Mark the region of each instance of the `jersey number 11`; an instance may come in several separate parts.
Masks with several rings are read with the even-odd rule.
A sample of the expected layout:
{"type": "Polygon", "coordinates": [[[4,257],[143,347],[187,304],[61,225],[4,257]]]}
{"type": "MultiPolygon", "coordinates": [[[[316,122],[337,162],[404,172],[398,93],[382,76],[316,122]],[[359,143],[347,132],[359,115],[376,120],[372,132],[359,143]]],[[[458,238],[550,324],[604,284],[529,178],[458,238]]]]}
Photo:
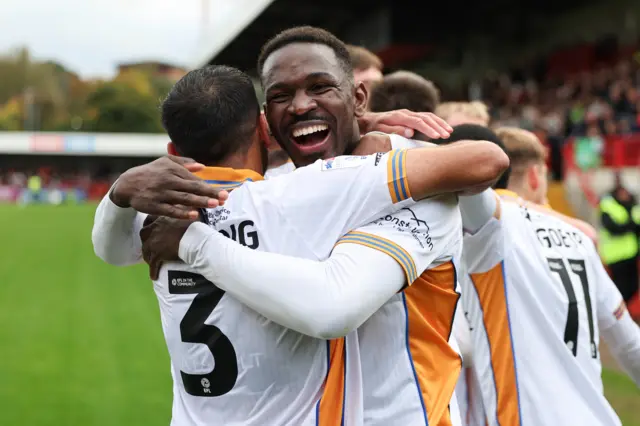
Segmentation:
{"type": "MultiPolygon", "coordinates": [[[[577,356],[577,346],[579,326],[579,317],[578,304],[571,277],[563,259],[559,258],[548,258],[547,261],[551,272],[558,274],[568,297],[568,308],[567,317],[564,334],[564,342],[571,351],[574,356],[577,356]]],[[[584,260],[578,260],[566,259],[569,265],[572,273],[579,278],[583,291],[589,329],[591,357],[597,359],[597,348],[594,335],[594,328],[592,306],[589,290],[589,285],[584,260]]]]}

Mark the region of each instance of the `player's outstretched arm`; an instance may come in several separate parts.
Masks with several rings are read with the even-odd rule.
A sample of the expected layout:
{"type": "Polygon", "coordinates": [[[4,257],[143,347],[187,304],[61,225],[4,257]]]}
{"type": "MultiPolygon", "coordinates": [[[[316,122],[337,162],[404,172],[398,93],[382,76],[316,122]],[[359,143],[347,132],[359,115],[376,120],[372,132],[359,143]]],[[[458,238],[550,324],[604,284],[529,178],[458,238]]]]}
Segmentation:
{"type": "Polygon", "coordinates": [[[619,319],[608,327],[601,329],[601,334],[611,353],[622,368],[634,381],[640,389],[640,328],[633,320],[625,308],[619,319]]]}
{"type": "Polygon", "coordinates": [[[141,243],[139,233],[146,215],[142,214],[131,208],[119,207],[111,201],[109,193],[101,201],[96,211],[92,233],[92,241],[95,254],[106,263],[116,266],[126,266],[136,264],[142,261],[141,243]]]}
{"type": "Polygon", "coordinates": [[[505,152],[495,144],[487,141],[467,141],[443,146],[411,149],[407,151],[406,158],[407,179],[411,195],[415,201],[439,194],[455,192],[481,192],[490,187],[497,181],[509,165],[509,159],[505,152]]]}
{"type": "Polygon", "coordinates": [[[140,213],[194,220],[198,217],[197,208],[214,207],[219,204],[218,198],[223,201],[228,194],[217,190],[191,173],[205,167],[190,159],[173,156],[166,156],[147,164],[130,169],[123,173],[100,203],[96,212],[92,234],[92,241],[96,255],[109,264],[123,266],[139,263],[142,259],[140,238],[138,234],[145,216],[140,213]]]}
{"type": "Polygon", "coordinates": [[[622,296],[602,265],[595,247],[590,248],[591,253],[590,262],[595,270],[597,295],[597,317],[600,334],[607,345],[611,353],[622,368],[634,381],[640,388],[640,327],[634,322],[626,308],[622,296]]]}
{"type": "Polygon", "coordinates": [[[246,305],[273,321],[309,336],[326,339],[344,336],[359,326],[405,285],[405,273],[398,263],[386,254],[367,247],[353,244],[339,244],[334,250],[330,258],[323,262],[252,250],[239,244],[201,223],[190,224],[180,243],[179,254],[180,258],[205,277],[246,305]]]}

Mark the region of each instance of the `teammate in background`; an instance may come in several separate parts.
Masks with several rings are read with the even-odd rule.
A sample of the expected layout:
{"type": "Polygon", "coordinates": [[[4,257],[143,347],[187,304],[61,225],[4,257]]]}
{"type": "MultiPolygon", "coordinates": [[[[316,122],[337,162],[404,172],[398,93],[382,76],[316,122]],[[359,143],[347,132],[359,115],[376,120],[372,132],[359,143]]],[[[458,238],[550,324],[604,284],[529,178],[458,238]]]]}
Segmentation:
{"type": "Polygon", "coordinates": [[[354,81],[357,83],[362,82],[365,86],[366,90],[369,92],[376,83],[382,80],[383,76],[382,72],[384,67],[381,59],[372,52],[363,47],[352,45],[346,45],[348,50],[353,70],[354,81]]]}
{"type": "Polygon", "coordinates": [[[502,128],[498,135],[509,134],[512,139],[503,139],[511,154],[511,173],[506,191],[498,191],[500,198],[492,189],[471,197],[459,197],[465,230],[463,261],[468,275],[462,279],[464,308],[472,328],[474,370],[481,384],[484,405],[489,425],[620,425],[619,420],[603,394],[598,346],[601,335],[624,370],[640,385],[640,330],[626,311],[621,295],[606,273],[591,240],[582,232],[567,222],[563,216],[541,205],[545,201],[546,184],[545,151],[535,136],[519,129],[502,128]]]}
{"type": "Polygon", "coordinates": [[[454,127],[463,124],[474,124],[487,127],[490,122],[490,117],[487,106],[483,102],[477,101],[473,101],[471,102],[446,102],[439,105],[436,109],[436,114],[444,119],[454,127]]]}
{"type": "MultiPolygon", "coordinates": [[[[496,133],[503,142],[506,150],[509,156],[515,158],[517,163],[522,155],[526,158],[533,155],[537,158],[546,158],[548,154],[546,149],[536,135],[532,133],[522,129],[511,127],[496,128],[496,133]]],[[[544,197],[536,202],[549,208],[547,197],[547,168],[546,163],[542,165],[537,164],[536,167],[540,169],[533,170],[536,174],[528,177],[528,181],[532,188],[539,184],[545,185],[538,192],[544,197]],[[544,175],[544,180],[535,180],[534,175],[544,175]]],[[[555,212],[555,214],[561,217],[566,222],[577,228],[596,244],[598,239],[597,232],[593,226],[582,220],[555,212]]],[[[520,189],[516,192],[519,194],[526,189],[520,189]]],[[[530,198],[522,197],[526,199],[530,198]]]]}
{"type": "MultiPolygon", "coordinates": [[[[478,101],[474,102],[456,102],[442,103],[436,109],[436,113],[452,123],[456,128],[459,135],[459,139],[466,139],[465,133],[471,135],[478,132],[474,125],[486,127],[489,123],[490,119],[486,105],[478,101]]],[[[515,151],[519,150],[517,141],[521,138],[538,138],[530,132],[515,128],[497,129],[498,138],[504,142],[508,152],[512,140],[514,145],[513,148],[515,151]]],[[[582,220],[569,216],[563,215],[564,220],[581,230],[597,245],[597,232],[593,226],[582,220]]],[[[544,146],[540,142],[534,146],[539,147],[540,155],[546,155],[544,146]]],[[[440,144],[448,143],[449,139],[440,139],[433,142],[440,144]]],[[[549,207],[545,189],[544,200],[540,203],[549,207]]],[[[513,154],[519,155],[518,151],[513,154]]],[[[546,164],[545,169],[544,173],[546,173],[546,164]]],[[[504,175],[502,180],[505,180],[504,175]]]]}
{"type": "Polygon", "coordinates": [[[440,93],[434,83],[412,72],[406,71],[397,71],[383,77],[381,81],[373,87],[370,93],[369,109],[374,112],[381,112],[404,109],[416,112],[428,112],[433,113],[440,102],[440,93]]]}
{"type": "MultiPolygon", "coordinates": [[[[439,91],[433,83],[414,73],[407,71],[397,71],[384,77],[380,82],[372,87],[368,106],[371,111],[376,112],[382,112],[403,109],[416,112],[434,112],[440,101],[439,91]]],[[[425,141],[431,141],[426,135],[416,133],[413,137],[413,139],[425,141]]]]}
{"type": "MultiPolygon", "coordinates": [[[[462,303],[454,322],[454,335],[463,357],[463,367],[456,389],[456,394],[463,424],[467,426],[486,426],[486,414],[482,397],[482,388],[473,367],[473,347],[472,338],[470,333],[472,328],[468,321],[464,303],[462,303]]],[[[450,144],[465,140],[480,140],[491,141],[505,150],[504,144],[497,134],[487,127],[471,124],[463,124],[455,127],[449,138],[437,142],[441,144],[450,144]]],[[[501,188],[506,187],[510,174],[508,169],[500,178],[493,187],[501,188]]],[[[459,277],[464,280],[467,274],[464,268],[466,263],[463,258],[459,277]]],[[[463,292],[463,301],[466,295],[463,292]]]]}
{"type": "MultiPolygon", "coordinates": [[[[212,417],[222,422],[237,420],[252,424],[304,424],[313,420],[338,425],[343,418],[350,425],[360,405],[357,400],[359,366],[357,352],[347,362],[344,339],[329,343],[305,337],[270,322],[236,302],[210,283],[203,282],[177,265],[171,265],[170,271],[163,269],[161,282],[155,283],[163,311],[171,305],[172,315],[163,315],[163,323],[173,361],[176,398],[174,405],[174,424],[199,424],[212,417]],[[247,322],[246,330],[264,330],[248,339],[234,331],[242,320],[247,322]],[[327,357],[332,367],[324,385],[324,399],[318,401],[327,369],[327,357]],[[345,386],[356,399],[352,404],[346,400],[345,386]],[[189,343],[198,343],[196,352],[185,352],[189,343]],[[195,317],[196,309],[205,309],[205,317],[195,317]],[[215,368],[211,368],[209,350],[214,354],[215,368]],[[254,374],[259,360],[263,374],[254,374]],[[215,336],[219,344],[204,339],[215,336]],[[291,375],[291,370],[308,373],[291,375]],[[349,364],[349,377],[343,370],[349,364]]],[[[395,153],[406,158],[393,157],[398,163],[388,163],[389,155],[363,158],[344,157],[316,164],[274,181],[240,186],[242,181],[260,179],[256,172],[215,168],[206,170],[208,179],[228,188],[237,187],[223,208],[209,214],[210,223],[240,242],[257,249],[278,247],[286,254],[308,255],[310,259],[328,256],[335,241],[351,227],[341,223],[344,214],[363,219],[369,214],[377,216],[370,204],[383,201],[401,207],[409,193],[417,199],[432,193],[454,189],[457,178],[450,175],[454,168],[443,159],[437,149],[395,153]],[[395,165],[406,168],[405,182],[396,181],[402,194],[385,195],[395,190],[393,171],[399,172],[395,165]],[[415,184],[414,173],[428,175],[432,186],[428,193],[415,184]],[[314,174],[323,176],[318,182],[306,179],[314,174]],[[385,196],[376,196],[378,180],[385,196]],[[269,227],[271,220],[273,224],[287,223],[287,227],[269,227]],[[365,189],[358,197],[354,191],[359,187],[365,189]],[[322,187],[332,192],[323,198],[322,187]],[[314,226],[299,226],[310,219],[314,226]],[[324,226],[317,226],[316,218],[324,221],[324,226]],[[263,207],[252,212],[253,205],[263,207]]],[[[203,163],[250,168],[258,172],[263,170],[264,152],[259,145],[265,138],[266,126],[258,127],[257,103],[252,122],[243,101],[249,100],[250,79],[244,77],[244,90],[228,79],[216,82],[189,80],[175,89],[163,112],[175,153],[192,156],[203,163]],[[240,112],[224,120],[215,111],[229,111],[228,105],[235,105],[240,112]],[[189,88],[208,97],[194,97],[189,88]],[[240,146],[237,141],[251,141],[240,146]]],[[[96,251],[109,262],[115,259],[124,263],[139,260],[140,252],[136,248],[136,229],[130,222],[140,223],[139,215],[127,208],[143,189],[136,186],[148,176],[142,166],[124,174],[100,205],[93,234],[96,251]],[[125,208],[113,206],[114,200],[125,208]]],[[[371,292],[375,283],[368,274],[376,268],[358,268],[363,298],[342,300],[342,305],[351,309],[343,320],[355,326],[365,319],[373,303],[383,303],[406,283],[405,273],[393,256],[344,241],[333,253],[338,259],[323,266],[326,276],[335,276],[352,264],[355,252],[366,252],[368,259],[396,277],[376,275],[387,292],[394,281],[396,287],[388,295],[371,292]]],[[[298,324],[307,334],[330,335],[343,332],[346,327],[316,315],[306,324],[298,324]]],[[[469,155],[476,145],[470,144],[449,155],[451,161],[459,162],[462,154],[469,155]]],[[[491,181],[501,171],[494,167],[490,175],[476,176],[475,182],[491,181]]],[[[269,309],[262,297],[243,301],[269,309]]],[[[286,313],[276,309],[270,316],[285,322],[286,313]]],[[[496,160],[494,151],[482,160],[483,166],[496,160]]],[[[325,282],[323,292],[339,296],[325,282]]],[[[151,232],[162,219],[142,231],[151,232]]],[[[353,274],[342,283],[355,284],[353,274]]],[[[199,223],[188,228],[197,234],[199,223]]],[[[212,230],[203,224],[199,232],[212,230]]],[[[187,253],[198,253],[197,247],[193,247],[187,253]]],[[[471,163],[461,168],[472,169],[471,163]]]]}

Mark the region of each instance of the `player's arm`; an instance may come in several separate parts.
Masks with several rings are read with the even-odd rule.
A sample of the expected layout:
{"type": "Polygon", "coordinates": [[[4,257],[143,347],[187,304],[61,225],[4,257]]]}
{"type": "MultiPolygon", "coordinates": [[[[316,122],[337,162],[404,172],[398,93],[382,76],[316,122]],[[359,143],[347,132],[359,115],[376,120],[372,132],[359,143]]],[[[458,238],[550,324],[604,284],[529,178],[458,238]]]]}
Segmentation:
{"type": "Polygon", "coordinates": [[[464,229],[466,233],[474,234],[493,218],[500,219],[501,202],[497,194],[490,188],[477,194],[468,196],[460,196],[459,200],[464,229]]]}
{"type": "MultiPolygon", "coordinates": [[[[443,251],[448,249],[449,240],[459,232],[459,222],[455,217],[445,220],[447,227],[438,223],[438,212],[434,213],[433,221],[418,212],[406,209],[349,233],[341,238],[328,259],[322,262],[251,250],[228,239],[200,223],[190,225],[180,242],[179,257],[198,272],[245,304],[270,319],[282,325],[313,337],[332,338],[345,335],[359,326],[382,306],[387,300],[404,287],[413,283],[421,271],[443,251]],[[401,231],[395,226],[399,223],[410,223],[417,221],[410,229],[401,231]]],[[[455,272],[450,270],[450,286],[455,287],[455,272]]]]}
{"type": "Polygon", "coordinates": [[[633,320],[627,310],[621,294],[606,272],[594,248],[592,252],[591,261],[595,268],[597,295],[597,317],[600,333],[611,353],[622,368],[634,381],[640,388],[640,328],[633,320]]]}
{"type": "Polygon", "coordinates": [[[392,212],[426,198],[447,193],[456,193],[472,189],[483,190],[493,184],[509,165],[509,158],[496,144],[483,141],[469,141],[449,145],[392,151],[386,154],[378,154],[365,157],[339,157],[298,169],[279,190],[269,195],[281,216],[286,218],[288,223],[302,233],[308,233],[310,218],[317,218],[318,223],[328,217],[335,217],[334,208],[348,212],[349,220],[342,223],[351,225],[342,229],[341,235],[355,228],[378,218],[381,213],[392,212]]]}
{"type": "Polygon", "coordinates": [[[309,336],[328,339],[343,336],[358,327],[392,296],[406,284],[404,271],[394,259],[386,254],[364,246],[349,244],[339,244],[326,261],[317,261],[252,250],[237,243],[201,223],[194,223],[188,229],[180,243],[179,257],[198,272],[244,304],[273,321],[309,336]]]}
{"type": "Polygon", "coordinates": [[[409,188],[414,199],[419,200],[435,195],[446,193],[467,191],[480,192],[490,187],[497,181],[509,165],[509,158],[502,149],[493,143],[484,141],[467,141],[443,146],[408,149],[406,163],[409,188]]]}
{"type": "Polygon", "coordinates": [[[166,156],[144,165],[132,168],[123,173],[100,203],[95,216],[92,240],[96,255],[106,262],[118,266],[130,265],[141,261],[141,246],[138,234],[145,216],[138,213],[194,220],[198,217],[197,208],[214,207],[229,194],[225,192],[219,192],[191,173],[205,167],[188,158],[171,156],[166,156]]]}
{"type": "Polygon", "coordinates": [[[142,253],[139,232],[146,216],[130,207],[120,207],[111,200],[111,191],[102,199],[96,211],[92,233],[92,241],[95,254],[106,263],[117,266],[126,266],[142,262],[142,253]]]}

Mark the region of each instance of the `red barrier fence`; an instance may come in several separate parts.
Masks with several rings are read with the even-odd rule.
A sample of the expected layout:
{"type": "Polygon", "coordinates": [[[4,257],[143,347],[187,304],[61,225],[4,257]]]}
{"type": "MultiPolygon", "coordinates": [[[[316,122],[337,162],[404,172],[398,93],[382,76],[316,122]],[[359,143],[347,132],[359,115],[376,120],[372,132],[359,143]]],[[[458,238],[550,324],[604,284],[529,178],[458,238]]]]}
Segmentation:
{"type": "MultiPolygon", "coordinates": [[[[615,135],[605,137],[605,141],[602,156],[602,167],[616,168],[640,166],[640,134],[634,134],[632,135],[619,136],[615,135]]],[[[574,137],[568,140],[563,149],[565,168],[570,169],[575,168],[574,143],[574,137]]]]}
{"type": "MultiPolygon", "coordinates": [[[[614,135],[605,137],[602,155],[602,167],[616,168],[640,166],[640,134],[622,136],[614,135]]],[[[581,188],[592,206],[597,206],[598,202],[598,196],[592,191],[588,175],[577,168],[575,161],[574,142],[574,138],[570,138],[563,148],[563,153],[565,170],[571,170],[578,173],[581,188]]]]}

